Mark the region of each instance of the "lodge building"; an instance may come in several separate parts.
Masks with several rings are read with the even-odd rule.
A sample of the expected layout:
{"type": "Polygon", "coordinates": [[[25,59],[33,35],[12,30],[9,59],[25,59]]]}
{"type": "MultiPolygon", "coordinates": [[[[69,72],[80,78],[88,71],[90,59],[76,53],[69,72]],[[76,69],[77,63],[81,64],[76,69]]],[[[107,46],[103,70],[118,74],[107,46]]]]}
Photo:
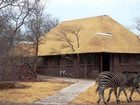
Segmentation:
{"type": "Polygon", "coordinates": [[[61,76],[62,71],[65,71],[65,75],[70,77],[87,78],[95,78],[100,72],[105,71],[119,72],[128,71],[140,71],[140,41],[139,37],[114,20],[110,17],[106,15],[94,17],[87,18],[74,20],[62,22],[48,33],[47,33],[45,37],[41,39],[42,43],[39,46],[39,51],[38,56],[43,59],[42,60],[42,65],[38,66],[38,72],[46,75],[55,76],[61,76]]]}

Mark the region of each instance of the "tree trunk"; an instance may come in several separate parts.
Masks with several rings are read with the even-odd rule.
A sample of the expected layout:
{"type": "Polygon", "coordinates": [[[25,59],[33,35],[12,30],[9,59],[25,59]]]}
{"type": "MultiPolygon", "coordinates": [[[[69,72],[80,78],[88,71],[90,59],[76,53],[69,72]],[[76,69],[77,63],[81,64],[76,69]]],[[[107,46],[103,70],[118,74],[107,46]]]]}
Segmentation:
{"type": "Polygon", "coordinates": [[[38,56],[38,40],[36,44],[35,47],[36,45],[35,50],[35,55],[32,67],[32,72],[34,73],[34,77],[37,78],[37,68],[38,56]]]}

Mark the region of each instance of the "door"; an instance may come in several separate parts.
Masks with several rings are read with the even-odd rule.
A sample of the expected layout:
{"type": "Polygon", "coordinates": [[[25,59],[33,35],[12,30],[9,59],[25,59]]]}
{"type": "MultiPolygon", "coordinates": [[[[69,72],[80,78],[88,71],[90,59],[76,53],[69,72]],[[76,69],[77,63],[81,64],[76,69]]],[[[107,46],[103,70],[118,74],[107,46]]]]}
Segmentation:
{"type": "Polygon", "coordinates": [[[102,56],[102,63],[101,61],[102,65],[102,71],[110,71],[110,55],[107,53],[103,53],[102,56]]]}

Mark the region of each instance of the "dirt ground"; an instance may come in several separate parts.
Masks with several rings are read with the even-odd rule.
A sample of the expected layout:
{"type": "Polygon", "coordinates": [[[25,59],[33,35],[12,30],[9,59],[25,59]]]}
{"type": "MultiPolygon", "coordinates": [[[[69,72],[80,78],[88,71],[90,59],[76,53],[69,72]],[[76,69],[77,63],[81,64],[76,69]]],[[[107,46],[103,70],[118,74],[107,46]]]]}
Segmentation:
{"type": "Polygon", "coordinates": [[[72,83],[62,81],[54,78],[45,78],[43,79],[47,82],[17,82],[16,84],[16,88],[8,89],[0,89],[0,105],[32,105],[33,102],[34,104],[34,102],[39,100],[43,98],[47,98],[47,97],[52,95],[56,93],[58,91],[64,88],[65,87],[69,86],[72,83]]]}
{"type": "MultiPolygon", "coordinates": [[[[98,97],[98,93],[97,95],[95,91],[97,86],[97,85],[90,87],[87,91],[81,94],[69,104],[72,105],[104,105],[103,102],[102,102],[98,104],[97,103],[98,97]]],[[[121,102],[119,105],[140,105],[140,95],[136,92],[135,91],[132,98],[133,100],[133,102],[129,103],[127,102],[125,97],[122,91],[120,98],[121,102]]],[[[107,104],[110,105],[117,105],[115,101],[116,100],[114,95],[113,93],[109,103],[107,104]]],[[[108,88],[105,92],[105,96],[106,100],[108,96],[108,91],[109,93],[108,88]]],[[[128,97],[130,93],[130,92],[129,88],[128,90],[127,88],[128,97]]]]}
{"type": "MultiPolygon", "coordinates": [[[[58,91],[65,87],[69,86],[72,83],[69,83],[62,80],[64,79],[52,77],[40,76],[38,77],[48,82],[22,82],[17,84],[17,87],[19,88],[13,89],[6,89],[0,90],[0,105],[33,105],[33,101],[34,102],[45,97],[45,98],[56,93],[58,91]]],[[[91,87],[87,90],[87,91],[81,94],[68,105],[104,105],[103,103],[97,104],[98,96],[99,95],[95,93],[96,85],[91,87]]],[[[136,91],[133,95],[132,100],[133,98],[133,102],[129,103],[126,100],[123,93],[122,92],[120,98],[121,102],[119,105],[140,105],[140,96],[136,91]]],[[[110,102],[109,101],[108,105],[117,105],[115,101],[115,98],[113,93],[110,102]]],[[[108,96],[108,90],[107,89],[105,93],[106,99],[108,96]]],[[[130,94],[130,90],[128,88],[127,91],[128,95],[130,94]]]]}

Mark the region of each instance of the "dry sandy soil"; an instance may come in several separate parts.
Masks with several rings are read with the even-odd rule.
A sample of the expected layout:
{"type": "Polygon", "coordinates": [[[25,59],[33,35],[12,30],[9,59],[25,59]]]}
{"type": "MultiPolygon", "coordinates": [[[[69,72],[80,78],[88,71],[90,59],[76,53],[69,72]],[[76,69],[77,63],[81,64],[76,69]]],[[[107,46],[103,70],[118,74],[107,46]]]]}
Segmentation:
{"type": "MultiPolygon", "coordinates": [[[[51,77],[39,76],[39,77],[44,79],[44,80],[48,82],[20,82],[16,84],[17,88],[13,89],[4,89],[0,90],[0,105],[33,105],[33,101],[34,102],[40,99],[45,98],[56,93],[58,91],[65,87],[69,86],[72,83],[69,83],[65,82],[58,78],[51,77]]],[[[97,104],[98,96],[95,92],[96,86],[97,85],[90,87],[87,91],[81,94],[75,99],[69,104],[71,105],[104,105],[103,103],[97,104]]],[[[140,105],[140,96],[136,91],[132,97],[133,101],[132,103],[127,103],[123,93],[122,93],[120,98],[121,102],[119,105],[140,105]]],[[[117,105],[115,101],[114,93],[113,95],[112,93],[112,97],[108,105],[117,105]]],[[[105,93],[106,99],[108,96],[108,89],[105,93]]],[[[129,96],[130,93],[130,92],[131,91],[127,90],[129,96]]]]}
{"type": "MultiPolygon", "coordinates": [[[[103,102],[99,104],[97,104],[98,97],[98,93],[97,95],[95,91],[97,86],[96,84],[95,86],[91,87],[85,92],[81,94],[75,99],[73,101],[70,105],[104,105],[103,102]]],[[[125,97],[122,91],[120,98],[121,102],[119,105],[140,105],[140,95],[136,92],[134,93],[132,98],[133,100],[133,102],[129,103],[127,102],[125,97]]],[[[113,93],[109,103],[107,104],[110,105],[117,105],[115,102],[115,97],[113,93]]],[[[108,95],[108,88],[105,93],[105,96],[107,99],[108,95]]],[[[130,90],[128,88],[127,91],[128,95],[130,94],[130,90]]]]}
{"type": "Polygon", "coordinates": [[[17,82],[16,84],[16,88],[10,89],[0,89],[0,105],[30,105],[34,102],[39,100],[43,98],[47,98],[49,96],[54,94],[58,91],[65,87],[69,86],[71,83],[64,82],[56,79],[56,81],[54,77],[54,79],[49,79],[53,81],[41,82],[17,82]]]}

